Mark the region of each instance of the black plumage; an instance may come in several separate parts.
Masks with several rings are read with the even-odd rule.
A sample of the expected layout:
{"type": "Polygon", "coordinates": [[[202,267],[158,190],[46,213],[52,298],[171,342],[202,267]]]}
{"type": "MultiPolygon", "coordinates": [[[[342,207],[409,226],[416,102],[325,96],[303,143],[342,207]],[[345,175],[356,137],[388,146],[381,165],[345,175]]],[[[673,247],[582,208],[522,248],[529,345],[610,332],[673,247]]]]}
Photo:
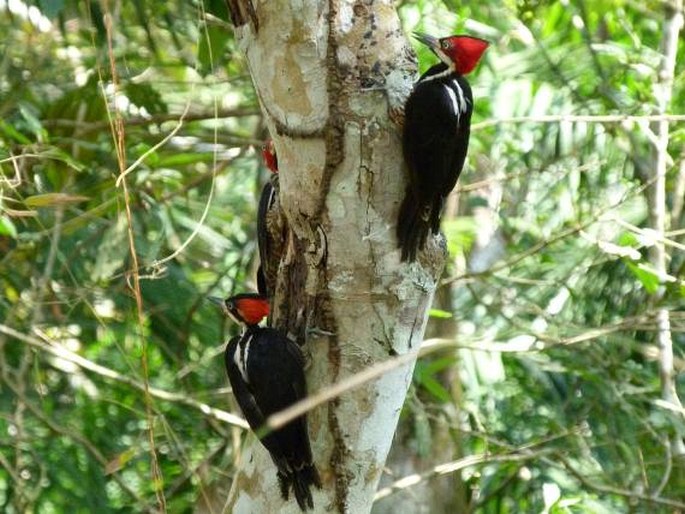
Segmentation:
{"type": "Polygon", "coordinates": [[[225,362],[228,375],[236,399],[248,422],[270,454],[277,468],[281,494],[287,501],[291,487],[300,509],[314,508],[310,486],[321,488],[321,481],[313,460],[307,428],[306,415],[299,417],[277,430],[266,432],[265,421],[268,417],[294,404],[306,396],[306,383],[303,369],[304,359],[300,349],[296,344],[276,329],[251,326],[240,336],[232,338],[228,343],[225,354],[225,362]]]}
{"type": "Polygon", "coordinates": [[[473,108],[472,92],[467,80],[456,72],[448,72],[447,64],[441,63],[430,68],[418,81],[405,106],[405,118],[403,132],[403,154],[409,173],[409,182],[398,220],[397,233],[399,244],[402,250],[402,260],[415,260],[417,252],[423,247],[430,232],[437,234],[440,228],[440,218],[446,198],[455,186],[465,162],[470,136],[470,125],[473,108]]]}
{"type": "Polygon", "coordinates": [[[416,32],[415,37],[429,48],[441,61],[421,76],[405,104],[403,130],[403,156],[409,172],[409,181],[398,219],[397,234],[402,260],[415,260],[418,252],[424,247],[429,234],[439,232],[441,216],[445,200],[455,185],[464,165],[469,143],[471,116],[473,112],[473,101],[471,89],[465,75],[473,71],[490,43],[479,38],[463,35],[456,35],[440,38],[416,32]]]}
{"type": "Polygon", "coordinates": [[[273,174],[270,180],[264,185],[260,197],[257,216],[257,233],[260,261],[260,265],[257,272],[257,279],[258,291],[267,298],[271,299],[275,291],[280,261],[285,247],[286,235],[286,225],[280,205],[278,194],[279,190],[279,178],[278,174],[273,174]]]}

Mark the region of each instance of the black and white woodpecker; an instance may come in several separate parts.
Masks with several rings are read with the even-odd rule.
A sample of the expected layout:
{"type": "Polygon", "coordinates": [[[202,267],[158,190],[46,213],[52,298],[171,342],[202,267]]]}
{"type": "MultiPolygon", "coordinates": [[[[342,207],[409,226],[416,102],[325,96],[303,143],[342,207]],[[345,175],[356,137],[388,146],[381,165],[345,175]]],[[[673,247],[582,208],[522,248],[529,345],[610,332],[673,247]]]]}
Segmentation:
{"type": "Polygon", "coordinates": [[[306,396],[306,383],[304,373],[304,358],[298,345],[278,330],[257,325],[269,314],[269,303],[261,294],[245,293],[225,299],[210,296],[209,300],[218,305],[224,313],[243,327],[243,332],[229,341],[225,353],[225,363],[229,380],[235,397],[249,425],[269,452],[276,468],[282,498],[286,501],[292,488],[299,507],[304,511],[314,506],[310,486],[321,487],[321,481],[313,460],[307,428],[306,415],[301,416],[278,429],[268,432],[264,423],[268,417],[296,403],[306,396]]]}
{"type": "Polygon", "coordinates": [[[468,148],[473,101],[471,89],[464,76],[474,69],[489,44],[485,40],[469,36],[455,35],[439,39],[422,33],[415,33],[415,37],[427,46],[440,58],[441,62],[433,66],[420,77],[404,107],[403,146],[404,158],[409,171],[409,183],[400,211],[397,228],[398,245],[401,249],[402,260],[414,261],[418,251],[422,249],[431,230],[435,235],[439,232],[441,215],[445,199],[455,186],[464,164],[468,148]]]}
{"type": "Polygon", "coordinates": [[[276,152],[272,140],[268,140],[262,148],[262,156],[266,166],[272,174],[269,181],[263,187],[260,197],[257,216],[257,233],[260,264],[257,273],[257,282],[258,290],[266,299],[271,299],[275,291],[279,265],[285,246],[286,235],[285,231],[286,225],[279,201],[279,186],[278,163],[276,152]]]}

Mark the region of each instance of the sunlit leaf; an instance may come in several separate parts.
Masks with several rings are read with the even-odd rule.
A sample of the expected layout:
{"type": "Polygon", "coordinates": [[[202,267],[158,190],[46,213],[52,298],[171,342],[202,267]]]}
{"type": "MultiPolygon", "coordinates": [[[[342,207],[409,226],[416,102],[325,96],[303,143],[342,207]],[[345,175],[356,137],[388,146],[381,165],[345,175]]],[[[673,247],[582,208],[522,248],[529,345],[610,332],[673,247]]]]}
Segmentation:
{"type": "Polygon", "coordinates": [[[447,239],[448,249],[450,254],[457,255],[467,252],[471,247],[475,238],[475,220],[471,217],[464,216],[453,219],[443,221],[442,226],[444,232],[447,239]]]}
{"type": "Polygon", "coordinates": [[[629,261],[625,261],[627,266],[649,294],[655,294],[659,289],[660,283],[659,278],[656,273],[653,272],[629,261]]]}
{"type": "Polygon", "coordinates": [[[223,61],[223,57],[225,52],[225,46],[230,37],[229,32],[221,27],[217,27],[212,25],[208,25],[200,37],[198,52],[198,61],[201,73],[206,74],[210,73],[218,67],[219,63],[223,61]]]}
{"type": "Polygon", "coordinates": [[[449,319],[453,317],[453,314],[447,311],[442,310],[433,308],[429,310],[429,316],[433,318],[440,319],[449,319]]]}
{"type": "Polygon", "coordinates": [[[54,207],[80,203],[89,200],[89,197],[80,195],[74,195],[63,193],[47,193],[43,194],[35,195],[25,198],[24,203],[29,207],[35,208],[42,207],[54,207]]]}
{"type": "Polygon", "coordinates": [[[107,476],[118,471],[124,468],[129,461],[137,454],[137,450],[134,448],[129,448],[129,449],[119,454],[112,459],[106,463],[104,471],[107,476]]]}
{"type": "Polygon", "coordinates": [[[0,118],[0,131],[7,137],[19,143],[24,144],[30,144],[31,140],[22,134],[6,121],[0,118]]]}
{"type": "Polygon", "coordinates": [[[0,216],[0,235],[3,235],[15,238],[17,237],[17,231],[15,226],[9,218],[5,216],[0,216]]]}

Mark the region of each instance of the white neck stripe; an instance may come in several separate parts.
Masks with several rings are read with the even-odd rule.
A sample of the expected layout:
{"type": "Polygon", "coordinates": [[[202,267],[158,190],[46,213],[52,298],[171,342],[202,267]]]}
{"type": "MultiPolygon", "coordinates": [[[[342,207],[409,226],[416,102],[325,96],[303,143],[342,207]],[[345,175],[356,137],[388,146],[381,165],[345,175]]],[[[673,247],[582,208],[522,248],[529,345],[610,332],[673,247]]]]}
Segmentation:
{"type": "Polygon", "coordinates": [[[457,119],[458,120],[460,116],[460,107],[458,104],[456,95],[452,88],[445,84],[442,85],[444,86],[447,91],[451,102],[454,115],[456,115],[457,119]]]}
{"type": "Polygon", "coordinates": [[[448,67],[447,69],[442,72],[432,75],[423,78],[420,82],[424,83],[427,82],[437,79],[445,77],[453,73],[454,71],[453,67],[448,67]]]}
{"type": "Polygon", "coordinates": [[[247,372],[247,363],[249,352],[251,342],[253,338],[252,333],[248,338],[246,342],[242,345],[242,337],[237,346],[233,358],[234,362],[238,368],[241,375],[244,381],[249,384],[249,378],[247,372]]]}

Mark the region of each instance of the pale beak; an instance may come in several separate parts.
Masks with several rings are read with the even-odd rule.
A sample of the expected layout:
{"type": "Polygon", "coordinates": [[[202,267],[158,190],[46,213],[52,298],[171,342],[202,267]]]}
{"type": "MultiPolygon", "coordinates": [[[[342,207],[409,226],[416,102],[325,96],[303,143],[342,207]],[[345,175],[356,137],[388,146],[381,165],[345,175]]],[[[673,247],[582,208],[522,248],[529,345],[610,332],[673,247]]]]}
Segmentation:
{"type": "Polygon", "coordinates": [[[224,303],[224,300],[221,298],[213,296],[208,296],[206,299],[212,303],[220,307],[223,307],[224,303]]]}
{"type": "Polygon", "coordinates": [[[440,44],[438,38],[436,38],[427,34],[419,32],[414,32],[413,34],[416,39],[427,46],[434,51],[440,48],[440,44]]]}

